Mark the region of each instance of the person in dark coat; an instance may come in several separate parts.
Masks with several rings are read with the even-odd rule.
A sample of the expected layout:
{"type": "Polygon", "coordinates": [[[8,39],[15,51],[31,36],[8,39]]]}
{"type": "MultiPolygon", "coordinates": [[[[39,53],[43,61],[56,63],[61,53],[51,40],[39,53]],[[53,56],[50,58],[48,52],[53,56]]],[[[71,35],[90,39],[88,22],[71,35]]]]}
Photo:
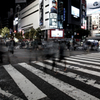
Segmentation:
{"type": "Polygon", "coordinates": [[[63,42],[60,42],[59,47],[59,60],[62,61],[60,60],[64,59],[64,48],[65,46],[63,42]]]}
{"type": "Polygon", "coordinates": [[[3,47],[2,39],[0,42],[0,63],[3,63],[3,57],[4,51],[2,45],[3,47]]]}
{"type": "Polygon", "coordinates": [[[10,42],[10,47],[12,55],[14,53],[14,49],[15,43],[14,39],[12,38],[10,42]]]}
{"type": "Polygon", "coordinates": [[[67,45],[68,49],[69,51],[70,49],[70,43],[69,41],[67,45]]]}
{"type": "Polygon", "coordinates": [[[3,63],[3,56],[2,47],[2,43],[0,41],[0,63],[3,63]]]}
{"type": "MultiPolygon", "coordinates": [[[[64,42],[60,42],[59,47],[59,59],[60,63],[62,59],[63,61],[64,59],[65,54],[64,56],[65,45],[66,46],[64,42]]],[[[67,70],[66,65],[66,59],[64,63],[65,63],[64,71],[66,71],[67,70]]]]}

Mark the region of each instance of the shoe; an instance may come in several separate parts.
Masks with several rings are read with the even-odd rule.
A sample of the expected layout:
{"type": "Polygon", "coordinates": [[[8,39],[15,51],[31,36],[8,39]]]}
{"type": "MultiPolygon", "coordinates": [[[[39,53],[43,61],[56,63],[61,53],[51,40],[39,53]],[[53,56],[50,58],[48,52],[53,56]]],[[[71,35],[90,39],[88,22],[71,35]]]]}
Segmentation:
{"type": "Polygon", "coordinates": [[[66,68],[63,70],[66,71],[68,69],[66,68]]]}

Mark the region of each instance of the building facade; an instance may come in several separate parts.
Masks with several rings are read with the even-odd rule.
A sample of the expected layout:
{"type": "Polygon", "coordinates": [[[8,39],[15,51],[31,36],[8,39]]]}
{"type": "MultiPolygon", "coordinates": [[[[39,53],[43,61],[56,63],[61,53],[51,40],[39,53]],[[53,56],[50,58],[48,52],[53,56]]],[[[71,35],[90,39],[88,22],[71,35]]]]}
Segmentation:
{"type": "Polygon", "coordinates": [[[82,0],[35,0],[35,1],[31,3],[31,4],[27,6],[19,12],[18,19],[18,31],[24,30],[22,31],[26,32],[28,31],[32,28],[36,28],[35,29],[40,27],[44,32],[44,33],[48,35],[49,34],[50,34],[52,28],[52,30],[56,29],[60,29],[60,30],[56,30],[58,33],[58,31],[61,32],[61,30],[64,32],[64,36],[67,37],[67,35],[71,37],[71,35],[73,35],[75,29],[77,28],[81,28],[81,26],[83,22],[82,20],[83,16],[81,16],[81,13],[85,12],[85,10],[81,8],[84,7],[80,5],[82,5],[82,0]]]}
{"type": "Polygon", "coordinates": [[[100,37],[100,14],[96,13],[98,14],[92,14],[88,16],[88,28],[91,32],[91,37],[100,37]]]}
{"type": "Polygon", "coordinates": [[[91,33],[91,37],[89,38],[93,39],[97,39],[100,40],[100,0],[87,0],[87,27],[89,31],[90,29],[91,33]]]}
{"type": "Polygon", "coordinates": [[[39,1],[37,0],[35,1],[28,6],[24,8],[24,9],[19,12],[18,19],[18,31],[22,30],[27,31],[31,28],[38,28],[39,26],[39,1]]]}

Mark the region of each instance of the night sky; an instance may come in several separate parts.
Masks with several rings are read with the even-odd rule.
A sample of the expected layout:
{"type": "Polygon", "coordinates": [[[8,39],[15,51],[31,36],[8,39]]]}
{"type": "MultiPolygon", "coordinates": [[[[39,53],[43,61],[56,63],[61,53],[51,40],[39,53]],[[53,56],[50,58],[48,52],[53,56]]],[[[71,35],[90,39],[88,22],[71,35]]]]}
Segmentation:
{"type": "MultiPolygon", "coordinates": [[[[15,0],[1,0],[0,3],[0,17],[4,17],[8,15],[8,11],[10,11],[10,7],[11,8],[15,9],[15,0]]],[[[33,1],[31,0],[27,0],[27,3],[33,1]]],[[[14,9],[14,11],[15,11],[15,10],[14,9]]]]}
{"type": "MultiPolygon", "coordinates": [[[[0,0],[0,17],[3,16],[4,17],[8,15],[8,11],[10,11],[10,8],[14,8],[15,9],[15,0],[0,0]]],[[[28,3],[32,1],[35,1],[33,0],[27,0],[27,4],[28,3]]],[[[93,1],[94,1],[96,0],[91,0],[93,1]]],[[[87,1],[88,0],[86,0],[86,1],[87,1]]],[[[14,11],[15,11],[16,10],[14,10],[14,11]]],[[[89,0],[89,1],[90,1],[90,0],[89,0]]]]}
{"type": "Polygon", "coordinates": [[[0,16],[4,16],[8,14],[6,13],[11,9],[9,8],[14,8],[15,4],[14,5],[14,0],[1,0],[0,5],[0,16]]]}

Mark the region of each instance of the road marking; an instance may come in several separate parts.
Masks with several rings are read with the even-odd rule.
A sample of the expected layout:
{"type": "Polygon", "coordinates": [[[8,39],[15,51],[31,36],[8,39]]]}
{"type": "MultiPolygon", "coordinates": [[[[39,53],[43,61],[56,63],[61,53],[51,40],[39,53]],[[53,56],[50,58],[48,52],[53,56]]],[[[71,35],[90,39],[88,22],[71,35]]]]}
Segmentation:
{"type": "MultiPolygon", "coordinates": [[[[78,55],[74,55],[77,57],[95,57],[95,56],[99,57],[100,55],[100,53],[89,53],[91,54],[86,54],[78,55]]],[[[70,57],[74,57],[75,56],[70,56],[70,57]]]]}
{"type": "Polygon", "coordinates": [[[98,56],[94,54],[93,56],[89,55],[80,55],[76,56],[78,55],[74,56],[70,56],[69,58],[84,58],[91,59],[100,60],[100,55],[98,53],[98,56]]]}
{"type": "Polygon", "coordinates": [[[11,99],[12,100],[23,100],[23,99],[12,94],[5,91],[0,88],[0,93],[5,96],[11,99]]]}
{"type": "Polygon", "coordinates": [[[72,60],[82,62],[86,63],[91,64],[99,65],[100,67],[100,63],[91,61],[87,61],[75,59],[73,58],[69,58],[65,57],[65,59],[70,60],[72,60]]]}
{"type": "MultiPolygon", "coordinates": [[[[89,64],[90,65],[79,63],[80,62],[75,62],[76,58],[74,61],[70,61],[66,60],[67,63],[72,64],[76,64],[82,66],[84,66],[90,68],[99,69],[100,71],[100,67],[89,64]]],[[[67,58],[66,57],[66,59],[67,59],[67,58]]],[[[64,60],[63,59],[63,61],[64,61],[64,60]]],[[[88,60],[88,62],[89,62],[89,61],[88,60]]],[[[85,69],[85,68],[84,67],[84,69],[85,69]]]]}
{"type": "MultiPolygon", "coordinates": [[[[66,67],[69,68],[69,66],[70,66],[71,69],[75,70],[89,74],[93,75],[98,76],[100,77],[100,72],[93,71],[88,69],[81,68],[74,66],[69,65],[67,63],[66,67]]],[[[60,65],[65,67],[65,64],[59,63],[60,65]]],[[[64,62],[65,62],[65,61],[64,60],[64,62]]],[[[67,62],[67,61],[66,60],[66,62],[67,62]]]]}
{"type": "MultiPolygon", "coordinates": [[[[44,73],[44,72],[37,69],[32,66],[25,63],[19,63],[19,65],[20,65],[33,73],[42,79],[47,82],[61,91],[73,98],[77,100],[99,100],[99,99],[81,90],[76,88],[76,87],[73,86],[68,84],[69,83],[66,83],[56,78],[55,78],[52,76],[48,74],[44,73]]],[[[40,63],[41,64],[40,62],[35,63],[38,64],[40,63]]]]}
{"type": "Polygon", "coordinates": [[[3,65],[3,66],[10,75],[21,90],[25,95],[26,96],[28,100],[36,100],[46,97],[48,97],[41,91],[32,83],[24,76],[11,65],[10,64],[8,65],[3,65]]]}
{"type": "Polygon", "coordinates": [[[82,57],[78,57],[74,56],[76,57],[69,57],[71,58],[75,58],[83,60],[95,61],[97,62],[100,61],[100,59],[98,59],[92,58],[94,59],[86,57],[82,58],[84,57],[80,58],[82,57]]]}
{"type": "MultiPolygon", "coordinates": [[[[90,85],[99,89],[100,89],[100,85],[96,83],[95,84],[96,80],[90,79],[88,79],[84,77],[85,78],[80,77],[80,75],[70,72],[68,72],[66,73],[59,70],[57,70],[58,73],[59,71],[59,73],[69,77],[74,78],[74,79],[82,82],[86,84],[90,85]]],[[[45,64],[47,66],[45,67],[51,70],[52,66],[45,64]]],[[[52,61],[50,60],[46,60],[46,62],[52,63],[52,61]]],[[[43,64],[41,63],[37,64],[40,65],[43,67],[43,64]]],[[[55,63],[58,65],[59,65],[59,63],[55,63]]],[[[56,71],[56,70],[55,68],[54,71],[56,71]]],[[[64,65],[63,65],[64,67],[66,66],[64,65]]]]}

